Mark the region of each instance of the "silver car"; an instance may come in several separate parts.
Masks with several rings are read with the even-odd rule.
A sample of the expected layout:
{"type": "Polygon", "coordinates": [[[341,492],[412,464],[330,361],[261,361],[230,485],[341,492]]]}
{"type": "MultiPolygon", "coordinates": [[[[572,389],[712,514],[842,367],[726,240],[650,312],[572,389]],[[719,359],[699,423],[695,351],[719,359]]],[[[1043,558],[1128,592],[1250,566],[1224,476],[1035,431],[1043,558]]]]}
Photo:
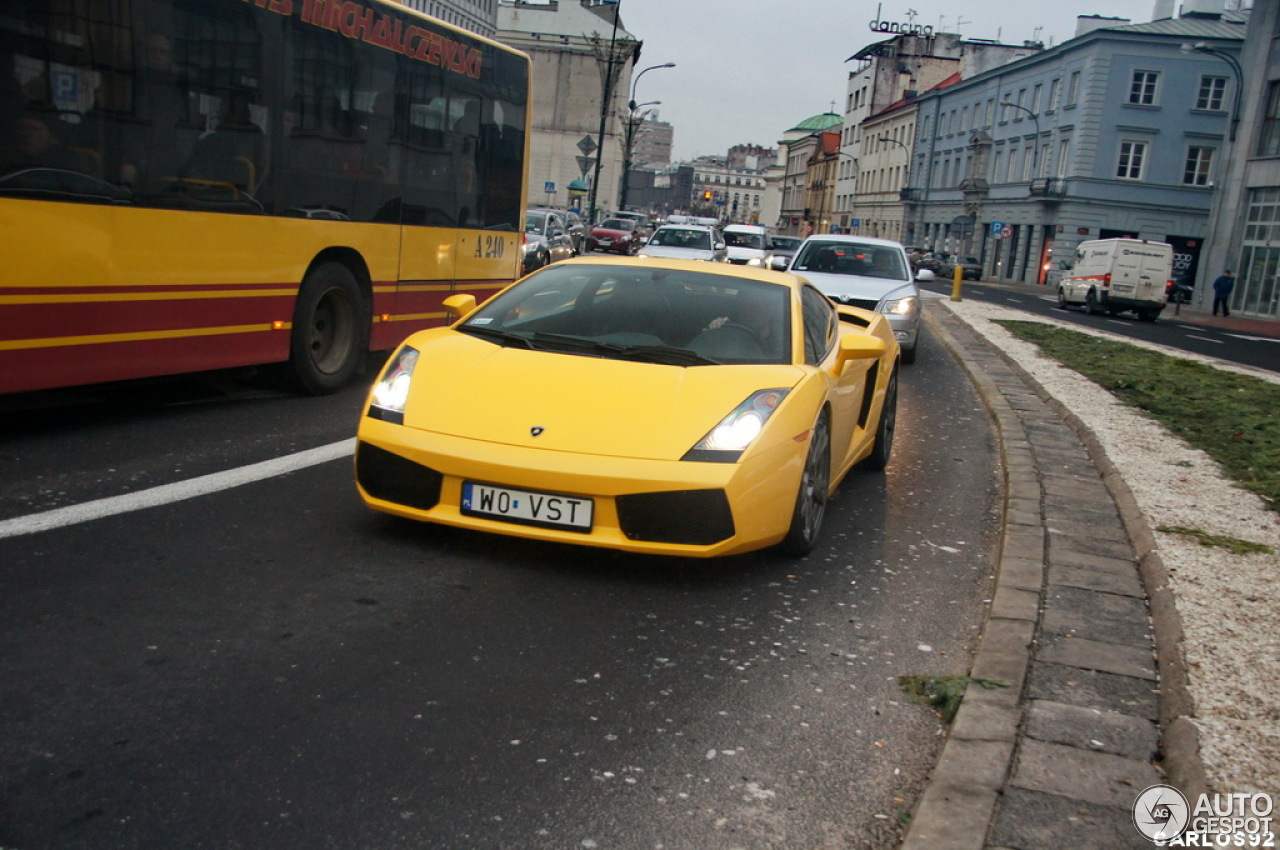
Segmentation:
{"type": "Polygon", "coordinates": [[[522,259],[522,274],[526,274],[551,263],[572,257],[574,253],[573,245],[562,214],[558,211],[541,209],[527,210],[522,259]]]}
{"type": "MultiPolygon", "coordinates": [[[[829,298],[835,302],[877,311],[887,315],[901,348],[904,364],[915,361],[921,318],[920,292],[912,275],[910,264],[902,244],[888,240],[850,235],[831,234],[809,236],[798,250],[789,270],[807,279],[829,298]]],[[[921,279],[932,279],[932,273],[921,272],[921,279]]]]}
{"type": "Polygon", "coordinates": [[[642,257],[694,259],[722,262],[727,261],[726,244],[724,239],[714,228],[696,225],[664,225],[657,228],[644,246],[639,249],[638,256],[642,257]]]}

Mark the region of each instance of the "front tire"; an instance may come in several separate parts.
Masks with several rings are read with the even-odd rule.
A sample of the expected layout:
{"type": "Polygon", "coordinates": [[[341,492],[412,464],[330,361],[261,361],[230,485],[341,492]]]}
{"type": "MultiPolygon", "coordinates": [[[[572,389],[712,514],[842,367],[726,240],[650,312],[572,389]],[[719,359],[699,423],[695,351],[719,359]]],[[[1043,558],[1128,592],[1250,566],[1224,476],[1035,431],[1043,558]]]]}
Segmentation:
{"type": "Polygon", "coordinates": [[[1103,313],[1103,310],[1099,304],[1096,290],[1090,289],[1086,296],[1086,313],[1090,315],[1099,315],[1103,313]]]}
{"type": "Polygon", "coordinates": [[[898,377],[896,369],[891,375],[887,386],[881,414],[877,427],[872,451],[865,461],[867,467],[876,470],[885,470],[890,458],[896,427],[897,400],[898,392],[898,377]]]}
{"type": "Polygon", "coordinates": [[[830,479],[830,429],[827,415],[824,410],[820,415],[811,432],[809,450],[806,457],[789,531],[783,542],[784,549],[793,557],[804,557],[812,551],[820,534],[827,504],[830,479]]]}
{"type": "Polygon", "coordinates": [[[360,289],[353,274],[345,265],[331,261],[314,268],[303,281],[295,307],[291,337],[290,363],[295,383],[306,394],[321,395],[333,393],[348,383],[360,367],[368,344],[369,318],[360,289]]]}
{"type": "Polygon", "coordinates": [[[1063,310],[1067,310],[1069,306],[1066,296],[1065,291],[1062,287],[1059,287],[1057,294],[1057,307],[1063,310]]]}

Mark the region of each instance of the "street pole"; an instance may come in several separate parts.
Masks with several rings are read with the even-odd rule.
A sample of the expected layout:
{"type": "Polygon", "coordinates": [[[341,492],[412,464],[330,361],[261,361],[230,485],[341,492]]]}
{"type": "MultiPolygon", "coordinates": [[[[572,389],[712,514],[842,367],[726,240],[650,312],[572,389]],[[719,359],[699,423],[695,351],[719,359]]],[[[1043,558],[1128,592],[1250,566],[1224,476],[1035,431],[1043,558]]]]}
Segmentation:
{"type": "Polygon", "coordinates": [[[615,60],[615,48],[621,0],[617,0],[614,6],[613,25],[609,43],[597,141],[596,160],[594,167],[589,199],[589,217],[586,225],[590,227],[596,223],[597,203],[602,161],[604,153],[604,140],[614,82],[613,77],[613,68],[615,60]]]}
{"type": "Polygon", "coordinates": [[[668,62],[647,67],[636,74],[632,82],[631,95],[628,105],[628,121],[624,138],[624,151],[623,172],[620,190],[619,209],[626,209],[629,184],[629,175],[632,163],[632,158],[637,119],[636,112],[640,106],[660,104],[660,100],[638,105],[636,101],[636,92],[639,81],[647,73],[652,70],[676,67],[675,63],[668,62]]]}

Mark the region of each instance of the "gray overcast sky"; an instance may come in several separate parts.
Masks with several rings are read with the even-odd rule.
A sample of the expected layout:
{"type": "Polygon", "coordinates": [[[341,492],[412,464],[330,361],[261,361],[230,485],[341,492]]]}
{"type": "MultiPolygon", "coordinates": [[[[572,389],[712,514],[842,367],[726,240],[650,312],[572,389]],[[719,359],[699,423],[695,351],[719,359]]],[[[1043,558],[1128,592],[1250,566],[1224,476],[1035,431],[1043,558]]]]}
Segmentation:
{"type": "Polygon", "coordinates": [[[843,113],[847,74],[854,64],[845,61],[862,47],[890,36],[869,29],[879,10],[879,19],[906,24],[913,9],[915,23],[973,38],[996,39],[1010,45],[1036,37],[1053,46],[1073,37],[1078,14],[1128,18],[1136,23],[1150,21],[1156,0],[896,0],[880,3],[863,0],[621,0],[621,24],[644,43],[638,69],[671,61],[679,67],[649,71],[639,82],[635,93],[640,102],[659,100],[658,117],[673,124],[675,159],[722,153],[735,144],[774,146],[786,130],[808,117],[832,110],[843,113]]]}

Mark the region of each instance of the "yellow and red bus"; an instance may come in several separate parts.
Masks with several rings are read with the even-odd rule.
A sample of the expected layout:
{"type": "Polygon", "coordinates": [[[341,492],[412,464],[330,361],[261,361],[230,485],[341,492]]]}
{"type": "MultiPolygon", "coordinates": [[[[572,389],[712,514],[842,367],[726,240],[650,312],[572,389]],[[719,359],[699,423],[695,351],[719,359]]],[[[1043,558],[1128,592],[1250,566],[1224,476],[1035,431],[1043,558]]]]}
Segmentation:
{"type": "Polygon", "coordinates": [[[529,59],[519,52],[382,0],[6,0],[0,16],[0,371],[0,394],[287,361],[300,389],[313,393],[332,392],[352,378],[366,352],[389,349],[412,331],[445,321],[441,300],[460,291],[483,299],[518,275],[529,130],[529,59]]]}

